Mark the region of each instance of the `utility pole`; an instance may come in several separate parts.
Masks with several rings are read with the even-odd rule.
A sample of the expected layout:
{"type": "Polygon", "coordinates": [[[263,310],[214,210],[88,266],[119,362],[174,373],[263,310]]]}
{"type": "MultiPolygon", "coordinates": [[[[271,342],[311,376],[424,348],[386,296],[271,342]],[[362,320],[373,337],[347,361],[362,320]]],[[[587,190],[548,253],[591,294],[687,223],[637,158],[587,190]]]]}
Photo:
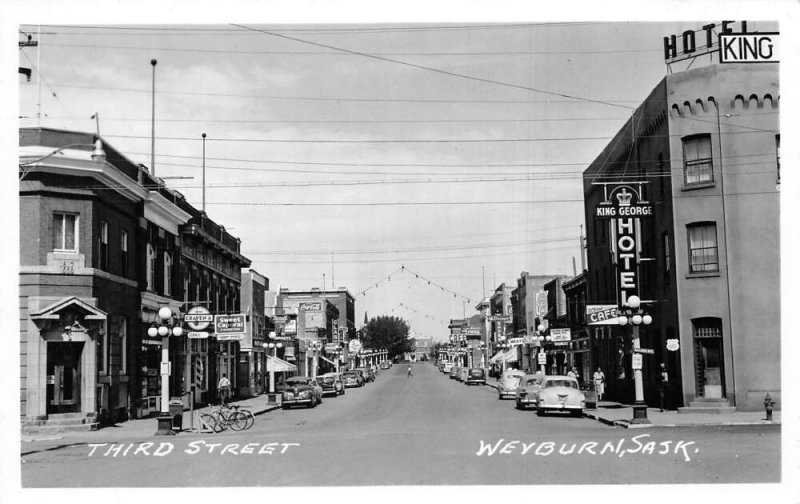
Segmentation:
{"type": "Polygon", "coordinates": [[[205,132],[201,134],[202,140],[202,210],[205,214],[206,208],[206,181],[205,177],[206,171],[205,161],[206,155],[206,134],[205,132]]]}
{"type": "Polygon", "coordinates": [[[152,104],[151,113],[151,173],[155,178],[154,148],[155,140],[155,118],[154,120],[155,112],[155,70],[157,63],[157,59],[151,59],[150,63],[152,67],[152,87],[151,100],[152,104]]]}

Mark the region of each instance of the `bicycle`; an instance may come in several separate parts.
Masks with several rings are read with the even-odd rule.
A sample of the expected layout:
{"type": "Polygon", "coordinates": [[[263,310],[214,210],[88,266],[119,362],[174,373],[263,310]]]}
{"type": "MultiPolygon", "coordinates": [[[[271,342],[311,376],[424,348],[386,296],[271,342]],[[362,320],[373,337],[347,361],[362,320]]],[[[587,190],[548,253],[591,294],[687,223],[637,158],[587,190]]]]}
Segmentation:
{"type": "Polygon", "coordinates": [[[253,426],[255,422],[255,416],[252,411],[246,408],[242,408],[238,405],[231,405],[229,407],[240,413],[244,415],[247,422],[243,430],[247,430],[253,426]]]}
{"type": "Polygon", "coordinates": [[[200,416],[201,421],[215,433],[221,432],[228,427],[235,431],[240,431],[251,426],[248,416],[243,412],[238,410],[238,407],[231,408],[220,405],[216,407],[212,407],[211,411],[207,413],[202,413],[200,416]]]}

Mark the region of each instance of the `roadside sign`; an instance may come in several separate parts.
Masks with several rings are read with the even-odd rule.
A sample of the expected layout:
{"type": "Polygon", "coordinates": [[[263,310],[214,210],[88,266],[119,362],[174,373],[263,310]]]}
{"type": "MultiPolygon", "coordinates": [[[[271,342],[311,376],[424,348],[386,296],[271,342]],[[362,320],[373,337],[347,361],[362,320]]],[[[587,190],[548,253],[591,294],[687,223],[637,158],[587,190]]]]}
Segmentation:
{"type": "Polygon", "coordinates": [[[641,370],[642,368],[642,354],[636,353],[635,352],[632,356],[632,369],[635,370],[641,370]]]}
{"type": "Polygon", "coordinates": [[[235,314],[233,315],[215,315],[214,318],[215,333],[218,341],[240,341],[244,339],[245,333],[245,314],[235,314]]]}
{"type": "Polygon", "coordinates": [[[666,343],[666,346],[667,350],[672,351],[677,351],[679,348],[679,340],[677,339],[668,339],[666,343]]]}
{"type": "Polygon", "coordinates": [[[184,320],[191,329],[198,331],[202,331],[208,327],[210,323],[214,321],[214,317],[204,306],[194,306],[188,310],[188,311],[184,316],[184,320]]]}
{"type": "Polygon", "coordinates": [[[514,337],[516,338],[510,338],[506,341],[510,345],[522,345],[524,342],[523,338],[519,337],[514,337]]]}
{"type": "Polygon", "coordinates": [[[538,357],[538,364],[542,365],[546,364],[546,359],[547,361],[546,354],[543,352],[539,352],[538,357]]]}
{"type": "Polygon", "coordinates": [[[632,352],[642,354],[654,355],[655,352],[654,349],[644,348],[634,348],[632,352]]]}
{"type": "Polygon", "coordinates": [[[360,340],[350,340],[348,348],[351,353],[358,353],[362,348],[362,344],[360,340]]]}
{"type": "Polygon", "coordinates": [[[288,321],[288,316],[286,315],[276,315],[272,318],[276,324],[284,324],[288,321]]]}
{"type": "Polygon", "coordinates": [[[488,317],[489,321],[502,322],[511,322],[513,316],[509,315],[491,315],[488,317]]]}
{"type": "Polygon", "coordinates": [[[619,325],[617,307],[616,305],[586,305],[586,319],[588,325],[619,325]]]}
{"type": "Polygon", "coordinates": [[[186,336],[190,339],[205,339],[209,337],[209,333],[204,331],[189,331],[186,336]]]}
{"type": "Polygon", "coordinates": [[[550,329],[550,337],[551,341],[556,342],[562,342],[571,340],[571,332],[569,328],[564,329],[560,328],[550,329]]]}
{"type": "Polygon", "coordinates": [[[338,344],[334,343],[329,343],[325,344],[324,348],[326,352],[334,352],[338,350],[339,350],[339,348],[338,344]]]}

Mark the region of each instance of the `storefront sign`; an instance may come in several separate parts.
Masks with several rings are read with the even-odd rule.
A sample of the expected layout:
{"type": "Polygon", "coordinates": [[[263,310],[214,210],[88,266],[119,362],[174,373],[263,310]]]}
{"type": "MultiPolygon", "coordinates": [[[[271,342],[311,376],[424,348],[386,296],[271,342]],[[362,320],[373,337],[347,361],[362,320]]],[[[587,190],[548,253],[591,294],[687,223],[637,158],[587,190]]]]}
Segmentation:
{"type": "Polygon", "coordinates": [[[548,308],[547,291],[540,291],[536,293],[536,317],[543,318],[547,314],[548,308]]]}
{"type": "Polygon", "coordinates": [[[217,334],[217,341],[243,341],[245,334],[243,333],[231,333],[229,334],[217,334]]]}
{"type": "Polygon", "coordinates": [[[358,353],[362,348],[362,344],[360,340],[351,340],[349,343],[348,348],[351,353],[358,353]]]}
{"type": "Polygon", "coordinates": [[[480,336],[481,334],[481,329],[476,327],[467,327],[466,330],[466,335],[469,336],[480,336]]]}
{"type": "Polygon", "coordinates": [[[618,325],[618,307],[615,305],[586,305],[586,319],[588,325],[618,325]]]}
{"type": "Polygon", "coordinates": [[[755,34],[722,34],[719,36],[720,46],[720,63],[766,63],[779,61],[778,44],[778,33],[757,33],[755,34]]]}
{"type": "Polygon", "coordinates": [[[488,317],[489,321],[500,322],[511,322],[513,316],[509,315],[491,315],[488,317]]]}
{"type": "Polygon", "coordinates": [[[595,218],[600,219],[614,219],[627,217],[644,218],[648,218],[653,216],[653,205],[642,197],[642,185],[647,182],[637,182],[637,183],[612,186],[605,183],[606,187],[605,200],[598,203],[595,209],[595,218]]]}
{"type": "Polygon", "coordinates": [[[555,329],[550,329],[550,337],[551,341],[556,342],[567,342],[571,340],[571,330],[567,328],[561,328],[555,329]]]}
{"type": "Polygon", "coordinates": [[[633,348],[633,352],[635,353],[642,354],[654,355],[655,353],[654,349],[644,348],[633,348]]]}
{"type": "Polygon", "coordinates": [[[215,315],[214,318],[215,333],[218,335],[222,334],[241,333],[245,332],[245,314],[236,314],[234,315],[215,315]]]}
{"type": "Polygon", "coordinates": [[[518,337],[514,337],[516,338],[512,338],[508,339],[507,343],[510,345],[520,345],[524,344],[524,338],[518,337]]]}
{"type": "Polygon", "coordinates": [[[326,352],[335,352],[339,350],[339,345],[335,343],[329,343],[325,344],[324,348],[326,352]]]}
{"type": "Polygon", "coordinates": [[[300,302],[299,305],[299,310],[308,312],[309,311],[322,311],[322,302],[300,302]]]}
{"type": "Polygon", "coordinates": [[[186,336],[190,339],[204,339],[209,337],[209,333],[204,331],[189,331],[186,336]]]}
{"type": "Polygon", "coordinates": [[[288,321],[288,316],[286,315],[275,315],[273,318],[274,323],[277,324],[284,324],[288,321]]]}
{"type": "Polygon", "coordinates": [[[208,327],[210,323],[214,321],[214,316],[204,307],[200,306],[196,306],[189,309],[189,310],[184,316],[184,320],[190,328],[196,331],[203,331],[208,327]]]}
{"type": "Polygon", "coordinates": [[[545,353],[540,351],[538,355],[538,364],[543,365],[545,365],[547,361],[547,358],[545,353]]]}

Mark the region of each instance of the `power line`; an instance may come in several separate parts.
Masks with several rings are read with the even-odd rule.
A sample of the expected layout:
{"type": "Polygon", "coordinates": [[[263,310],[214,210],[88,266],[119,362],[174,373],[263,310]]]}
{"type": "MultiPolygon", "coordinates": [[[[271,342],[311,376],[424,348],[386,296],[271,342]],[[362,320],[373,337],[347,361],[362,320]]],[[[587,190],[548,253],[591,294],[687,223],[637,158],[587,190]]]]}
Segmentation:
{"type": "Polygon", "coordinates": [[[296,42],[353,54],[380,61],[411,67],[453,77],[459,78],[516,89],[530,91],[585,102],[605,105],[620,108],[631,109],[632,107],[625,106],[610,102],[557,92],[549,91],[527,86],[499,81],[494,79],[482,78],[409,62],[357,51],[355,51],[328,44],[324,44],[265,30],[255,28],[244,25],[239,25],[234,23],[232,26],[237,26],[246,30],[256,31],[264,34],[296,42]]]}
{"type": "MultiPolygon", "coordinates": [[[[265,120],[261,119],[200,119],[194,118],[156,119],[156,123],[207,123],[214,124],[218,123],[227,124],[419,124],[486,123],[531,123],[603,121],[625,120],[627,117],[588,117],[568,118],[561,117],[557,118],[520,118],[498,119],[358,119],[354,120],[340,119],[318,119],[314,120],[288,119],[265,120]]],[[[113,118],[103,117],[104,122],[151,122],[150,118],[113,118]]],[[[51,117],[51,119],[82,120],[89,120],[84,118],[66,117],[51,117]]]]}

